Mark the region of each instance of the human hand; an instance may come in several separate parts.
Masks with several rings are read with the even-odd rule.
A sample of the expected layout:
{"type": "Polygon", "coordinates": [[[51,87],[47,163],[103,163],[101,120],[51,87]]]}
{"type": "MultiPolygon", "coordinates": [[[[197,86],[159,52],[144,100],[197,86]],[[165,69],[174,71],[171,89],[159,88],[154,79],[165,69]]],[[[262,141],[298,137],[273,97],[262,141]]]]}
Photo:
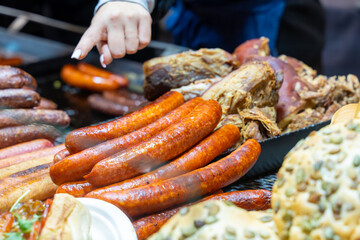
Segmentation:
{"type": "Polygon", "coordinates": [[[86,57],[90,50],[96,45],[100,55],[100,62],[104,68],[105,66],[111,63],[114,58],[121,58],[125,56],[125,54],[132,54],[136,53],[138,49],[142,49],[148,45],[151,39],[151,24],[152,20],[148,11],[139,4],[127,2],[117,2],[109,2],[101,6],[93,18],[90,26],[83,35],[80,40],[73,53],[72,57],[80,60],[86,57]]]}

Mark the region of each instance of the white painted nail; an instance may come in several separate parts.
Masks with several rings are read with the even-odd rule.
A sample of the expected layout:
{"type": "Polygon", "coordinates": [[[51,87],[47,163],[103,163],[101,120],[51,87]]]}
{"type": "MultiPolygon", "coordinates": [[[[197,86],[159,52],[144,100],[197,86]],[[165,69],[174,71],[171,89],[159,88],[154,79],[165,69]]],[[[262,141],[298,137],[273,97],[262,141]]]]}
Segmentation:
{"type": "Polygon", "coordinates": [[[103,68],[106,68],[106,64],[104,62],[104,57],[103,53],[100,57],[100,62],[103,68]]]}
{"type": "Polygon", "coordinates": [[[72,55],[71,58],[73,59],[76,58],[74,59],[79,59],[81,55],[81,51],[82,53],[81,49],[75,49],[75,50],[72,55]]]}

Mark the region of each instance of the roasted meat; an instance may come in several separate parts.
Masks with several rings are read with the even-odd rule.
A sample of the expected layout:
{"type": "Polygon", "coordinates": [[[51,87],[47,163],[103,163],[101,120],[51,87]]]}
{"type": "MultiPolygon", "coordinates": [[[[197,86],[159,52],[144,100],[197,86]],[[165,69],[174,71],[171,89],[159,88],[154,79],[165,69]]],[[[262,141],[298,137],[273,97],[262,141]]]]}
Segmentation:
{"type": "Polygon", "coordinates": [[[262,38],[248,40],[240,45],[235,49],[233,54],[234,54],[241,64],[245,63],[247,59],[251,58],[254,56],[269,56],[270,52],[269,46],[268,45],[269,39],[264,37],[260,37],[262,38]]]}

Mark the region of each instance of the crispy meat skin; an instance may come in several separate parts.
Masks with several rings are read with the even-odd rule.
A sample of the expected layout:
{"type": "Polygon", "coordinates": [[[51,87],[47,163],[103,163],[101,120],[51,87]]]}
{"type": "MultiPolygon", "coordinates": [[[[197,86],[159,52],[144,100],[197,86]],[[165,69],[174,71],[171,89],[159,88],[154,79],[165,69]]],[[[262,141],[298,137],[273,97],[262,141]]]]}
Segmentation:
{"type": "Polygon", "coordinates": [[[214,49],[201,49],[197,51],[190,51],[178,54],[162,57],[154,58],[145,62],[143,66],[145,77],[144,90],[146,99],[153,100],[164,93],[172,89],[187,85],[197,80],[218,77],[223,77],[235,69],[238,68],[239,64],[231,54],[221,49],[216,48],[214,49]]]}

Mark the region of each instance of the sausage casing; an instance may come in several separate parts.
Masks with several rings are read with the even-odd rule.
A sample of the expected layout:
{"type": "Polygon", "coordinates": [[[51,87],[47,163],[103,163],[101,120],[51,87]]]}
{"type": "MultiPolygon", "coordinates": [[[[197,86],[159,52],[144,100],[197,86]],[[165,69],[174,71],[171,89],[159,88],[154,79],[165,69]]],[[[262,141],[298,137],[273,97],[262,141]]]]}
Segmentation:
{"type": "Polygon", "coordinates": [[[0,66],[0,89],[17,88],[27,87],[36,90],[37,86],[36,80],[29,74],[22,70],[18,68],[9,66],[0,66]]]}
{"type": "Polygon", "coordinates": [[[28,89],[2,89],[4,90],[0,90],[0,108],[32,108],[38,105],[40,101],[40,95],[36,92],[34,90],[28,89]]]}
{"type": "Polygon", "coordinates": [[[185,117],[179,122],[170,126],[145,142],[119,153],[105,159],[96,164],[88,175],[83,177],[95,186],[103,186],[114,183],[148,172],[155,167],[170,160],[189,149],[214,130],[220,119],[221,115],[221,106],[216,100],[207,100],[196,106],[192,112],[185,117]]]}
{"type": "Polygon", "coordinates": [[[138,111],[132,113],[125,116],[106,123],[95,126],[91,126],[78,129],[71,132],[66,136],[65,144],[70,153],[75,153],[103,142],[126,134],[137,130],[155,121],[180,105],[184,102],[184,98],[181,93],[173,92],[168,92],[153,102],[138,111]]]}
{"type": "Polygon", "coordinates": [[[46,148],[52,147],[54,146],[52,142],[46,139],[36,139],[38,140],[34,140],[27,142],[21,143],[16,145],[1,149],[0,152],[0,160],[14,156],[22,154],[27,153],[46,148]]]}

